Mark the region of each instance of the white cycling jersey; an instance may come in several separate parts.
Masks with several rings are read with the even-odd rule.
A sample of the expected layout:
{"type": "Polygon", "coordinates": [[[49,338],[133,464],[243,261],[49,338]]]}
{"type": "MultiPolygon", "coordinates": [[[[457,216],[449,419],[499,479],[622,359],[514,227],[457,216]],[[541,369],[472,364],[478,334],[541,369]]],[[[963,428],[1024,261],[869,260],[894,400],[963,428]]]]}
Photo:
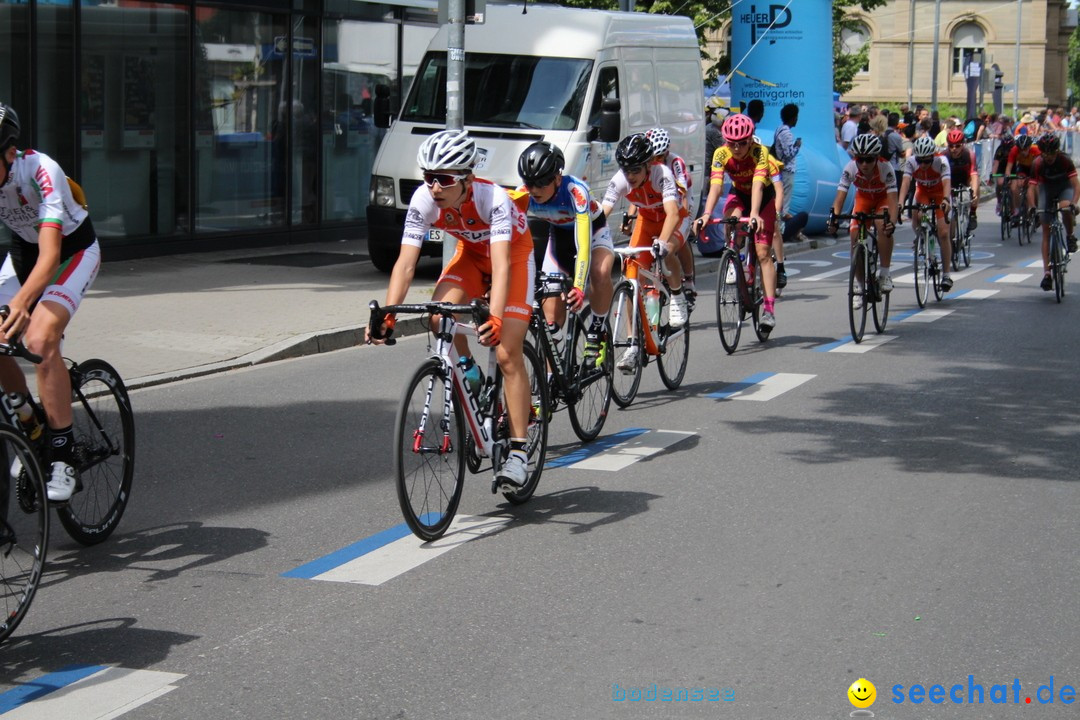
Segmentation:
{"type": "Polygon", "coordinates": [[[24,241],[37,245],[39,228],[50,225],[60,228],[63,237],[71,236],[88,217],[87,211],[74,199],[65,175],[58,164],[49,156],[33,150],[26,150],[18,153],[5,183],[0,188],[0,220],[24,241]]]}

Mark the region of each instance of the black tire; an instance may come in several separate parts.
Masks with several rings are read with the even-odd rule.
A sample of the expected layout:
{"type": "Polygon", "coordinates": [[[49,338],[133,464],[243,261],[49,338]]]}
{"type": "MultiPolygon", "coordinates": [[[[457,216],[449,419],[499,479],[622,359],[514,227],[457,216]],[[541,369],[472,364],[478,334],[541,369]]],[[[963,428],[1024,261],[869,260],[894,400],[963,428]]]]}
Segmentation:
{"type": "Polygon", "coordinates": [[[955,272],[959,270],[959,247],[960,243],[959,239],[960,235],[960,214],[954,210],[952,221],[950,225],[950,233],[949,240],[952,251],[951,256],[951,270],[955,272]]]}
{"type": "Polygon", "coordinates": [[[927,245],[925,233],[920,230],[916,235],[914,259],[914,282],[916,298],[919,308],[924,308],[928,297],[931,279],[929,273],[929,262],[927,256],[927,245]]]}
{"type": "Polygon", "coordinates": [[[941,284],[943,276],[941,268],[943,264],[937,256],[929,258],[931,282],[935,297],[937,301],[941,301],[944,296],[944,291],[941,284]]]}
{"type": "Polygon", "coordinates": [[[126,508],[132,486],[135,454],[135,431],[133,413],[125,385],[116,370],[103,360],[93,359],[74,365],[70,370],[73,398],[73,418],[74,450],[77,478],[77,491],[66,504],[58,507],[58,516],[66,532],[76,541],[85,545],[94,545],[107,539],[119,523],[126,508]]]}
{"type": "Polygon", "coordinates": [[[867,290],[866,248],[862,245],[857,243],[852,249],[849,273],[849,285],[847,297],[848,303],[849,324],[853,340],[857,343],[861,342],[864,334],[869,300],[867,290]],[[861,307],[857,309],[854,306],[854,298],[862,295],[861,307]],[[858,277],[860,273],[864,279],[860,290],[858,277]]]}
{"type": "Polygon", "coordinates": [[[617,368],[613,368],[612,381],[612,399],[620,408],[626,408],[632,403],[639,389],[643,369],[644,339],[641,312],[635,312],[633,287],[628,281],[617,286],[613,294],[611,310],[611,343],[613,359],[615,363],[632,344],[638,348],[638,360],[631,374],[625,374],[617,368]]]}
{"type": "Polygon", "coordinates": [[[446,386],[452,387],[452,379],[446,376],[442,363],[437,358],[429,358],[421,364],[405,387],[396,418],[394,442],[394,465],[397,496],[405,521],[416,536],[425,541],[435,540],[445,533],[455,516],[463,487],[466,455],[464,426],[465,420],[459,406],[460,400],[456,393],[452,397],[450,417],[444,418],[446,386]],[[428,393],[431,398],[423,435],[417,439],[428,393]],[[444,438],[449,441],[444,452],[444,438]],[[444,419],[448,426],[444,435],[444,419]]]}
{"type": "Polygon", "coordinates": [[[573,341],[572,367],[569,376],[576,387],[576,398],[574,402],[568,402],[568,412],[572,428],[579,439],[586,443],[597,437],[606,421],[611,399],[613,360],[609,341],[607,350],[603,354],[599,366],[587,367],[584,362],[584,354],[587,329],[584,318],[576,324],[573,341]]]}
{"type": "Polygon", "coordinates": [[[1033,241],[1031,239],[1034,228],[1034,222],[1029,217],[1025,216],[1021,225],[1023,232],[1024,239],[1028,245],[1033,241]]]}
{"type": "MultiPolygon", "coordinates": [[[[881,299],[873,303],[872,310],[873,320],[876,332],[880,334],[884,332],[887,326],[891,292],[887,293],[881,292],[881,299]]],[[[879,283],[875,280],[875,292],[879,291],[879,283]]]]}
{"type": "Polygon", "coordinates": [[[36,452],[24,436],[3,426],[0,430],[0,642],[8,637],[18,626],[28,611],[40,582],[48,545],[49,516],[44,473],[36,452]],[[17,460],[22,465],[21,470],[17,471],[15,481],[11,477],[12,464],[17,460]]]}
{"type": "Polygon", "coordinates": [[[755,261],[754,270],[754,285],[749,289],[752,302],[752,320],[754,330],[759,342],[766,342],[770,333],[762,330],[760,324],[760,317],[763,310],[763,300],[764,296],[762,275],[760,266],[755,261]]]}
{"type": "Polygon", "coordinates": [[[717,308],[717,324],[722,345],[728,354],[734,353],[738,346],[741,332],[743,312],[738,280],[741,271],[736,256],[726,251],[722,256],[718,270],[718,286],[716,298],[717,308]]]}
{"type": "Polygon", "coordinates": [[[971,264],[971,254],[972,232],[967,229],[960,242],[961,257],[964,268],[969,268],[971,264]]]}
{"type": "Polygon", "coordinates": [[[1051,260],[1053,272],[1053,278],[1056,302],[1061,303],[1065,294],[1065,242],[1058,233],[1057,228],[1051,228],[1051,260]]]}
{"type": "MultiPolygon", "coordinates": [[[[503,492],[504,498],[512,504],[522,504],[532,497],[541,477],[546,456],[548,429],[548,420],[550,416],[548,391],[546,377],[546,368],[532,344],[526,341],[523,346],[523,355],[530,382],[531,406],[527,436],[527,448],[529,475],[523,487],[513,493],[503,492]]],[[[505,408],[505,397],[501,400],[505,408]]]]}
{"type": "Polygon", "coordinates": [[[661,331],[664,335],[664,351],[658,356],[658,367],[662,382],[668,389],[673,390],[678,388],[684,378],[688,363],[690,340],[690,324],[688,320],[685,326],[672,331],[669,326],[665,326],[661,331]]]}

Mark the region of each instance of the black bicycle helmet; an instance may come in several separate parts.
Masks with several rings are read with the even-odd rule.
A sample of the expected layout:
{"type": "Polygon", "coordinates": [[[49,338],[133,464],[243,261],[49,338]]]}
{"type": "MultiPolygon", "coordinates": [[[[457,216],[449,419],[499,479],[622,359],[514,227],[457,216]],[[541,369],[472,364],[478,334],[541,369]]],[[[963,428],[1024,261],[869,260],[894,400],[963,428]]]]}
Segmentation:
{"type": "Polygon", "coordinates": [[[616,149],[615,157],[618,165],[623,168],[646,165],[653,157],[653,151],[652,144],[643,133],[636,133],[622,139],[616,149]]]}
{"type": "Polygon", "coordinates": [[[1041,153],[1056,152],[1060,151],[1060,140],[1054,133],[1046,133],[1038,138],[1037,145],[1041,153]]]}
{"type": "Polygon", "coordinates": [[[4,152],[19,139],[20,132],[20,126],[18,117],[14,109],[0,101],[0,152],[4,152]]]}
{"type": "Polygon", "coordinates": [[[518,173],[524,183],[528,185],[548,185],[565,166],[565,159],[561,150],[553,144],[545,141],[537,141],[528,146],[519,157],[518,164],[518,173]]]}
{"type": "Polygon", "coordinates": [[[1028,151],[1031,147],[1033,143],[1032,135],[1026,134],[1016,137],[1016,145],[1022,153],[1023,152],[1028,151]]]}

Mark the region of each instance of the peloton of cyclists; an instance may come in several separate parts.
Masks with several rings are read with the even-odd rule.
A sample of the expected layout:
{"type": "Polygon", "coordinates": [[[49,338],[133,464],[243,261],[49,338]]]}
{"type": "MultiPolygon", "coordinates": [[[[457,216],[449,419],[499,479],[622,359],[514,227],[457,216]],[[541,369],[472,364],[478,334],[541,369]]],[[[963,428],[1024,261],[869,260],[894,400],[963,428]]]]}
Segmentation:
{"type": "Polygon", "coordinates": [[[1034,144],[1033,136],[1026,134],[1017,136],[1013,147],[1008,156],[1005,174],[1020,176],[1010,182],[1010,190],[1012,194],[1013,210],[1011,221],[1013,225],[1019,225],[1020,221],[1021,202],[1021,192],[1026,189],[1028,180],[1033,162],[1039,156],[1040,151],[1034,144]]]}
{"type": "MultiPolygon", "coordinates": [[[[432,300],[460,304],[490,294],[490,319],[477,329],[477,339],[483,346],[497,346],[496,355],[504,380],[509,412],[512,450],[496,476],[497,490],[511,493],[523,486],[528,476],[526,448],[531,394],[522,349],[532,310],[535,267],[532,238],[525,215],[502,187],[472,174],[477,153],[474,141],[463,131],[447,130],[434,133],[421,144],[417,158],[425,183],[414,191],[407,211],[399,257],[394,266],[384,302],[389,306],[403,301],[413,279],[425,234],[434,226],[457,240],[456,254],[441,273],[432,300]]],[[[463,357],[470,354],[465,337],[458,335],[454,345],[463,357]]],[[[368,327],[365,337],[369,343],[381,344],[385,341],[373,338],[368,327]]],[[[392,329],[395,318],[388,316],[381,332],[392,329]]]]}
{"type": "MultiPolygon", "coordinates": [[[[949,238],[950,227],[948,213],[948,203],[951,196],[951,173],[947,159],[938,155],[934,140],[927,135],[916,139],[913,148],[913,155],[904,163],[904,174],[901,184],[901,196],[905,195],[913,180],[915,184],[915,204],[936,204],[938,242],[942,258],[942,271],[941,288],[947,293],[953,286],[953,281],[949,272],[951,266],[952,250],[949,238]]],[[[921,219],[921,210],[915,209],[912,214],[912,227],[917,230],[921,219]]]]}
{"type": "MultiPolygon", "coordinates": [[[[832,208],[830,218],[840,214],[851,186],[855,187],[854,213],[886,214],[886,219],[876,221],[879,256],[878,281],[882,292],[889,293],[894,288],[890,270],[893,247],[894,217],[899,223],[896,176],[892,164],[882,157],[882,142],[877,135],[866,133],[855,137],[851,144],[853,158],[842,171],[832,208]]],[[[849,231],[852,249],[856,242],[859,226],[858,221],[852,220],[849,231]]],[[[852,301],[858,309],[862,307],[863,297],[861,291],[854,295],[852,301]]],[[[835,219],[827,221],[827,231],[834,235],[838,230],[835,219]]],[[[934,140],[926,136],[931,146],[934,140]]]]}

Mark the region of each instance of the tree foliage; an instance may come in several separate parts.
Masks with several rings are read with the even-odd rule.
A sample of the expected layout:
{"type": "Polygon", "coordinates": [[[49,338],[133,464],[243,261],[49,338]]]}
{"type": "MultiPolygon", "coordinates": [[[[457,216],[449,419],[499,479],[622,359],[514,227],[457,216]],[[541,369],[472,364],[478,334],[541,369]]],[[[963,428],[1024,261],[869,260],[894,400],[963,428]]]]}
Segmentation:
{"type": "Polygon", "coordinates": [[[1080,26],[1078,26],[1070,36],[1068,47],[1068,60],[1067,81],[1070,94],[1074,97],[1080,95],[1080,26]]]}
{"type": "Polygon", "coordinates": [[[870,43],[866,43],[857,53],[850,54],[843,52],[842,41],[843,31],[862,31],[862,24],[849,13],[850,8],[857,6],[865,12],[886,4],[888,0],[833,0],[832,10],[833,28],[833,49],[834,71],[833,89],[841,94],[850,91],[854,85],[854,78],[861,68],[865,66],[869,57],[870,43]]]}

